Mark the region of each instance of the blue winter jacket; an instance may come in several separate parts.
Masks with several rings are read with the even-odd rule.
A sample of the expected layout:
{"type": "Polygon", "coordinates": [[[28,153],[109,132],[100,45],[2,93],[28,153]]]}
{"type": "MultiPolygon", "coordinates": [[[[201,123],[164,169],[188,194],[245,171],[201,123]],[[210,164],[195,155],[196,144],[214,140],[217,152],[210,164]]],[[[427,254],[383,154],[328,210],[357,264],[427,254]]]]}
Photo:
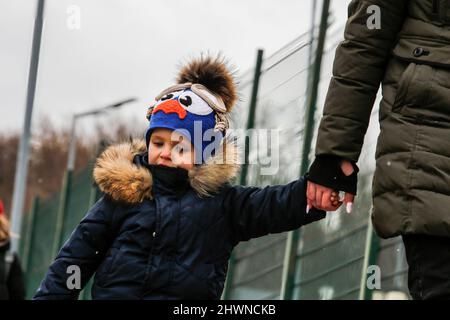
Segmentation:
{"type": "Polygon", "coordinates": [[[109,147],[97,160],[94,176],[96,182],[105,195],[91,208],[67,241],[50,267],[36,294],[34,299],[77,299],[79,292],[95,272],[92,290],[92,299],[220,299],[224,285],[230,253],[239,242],[266,235],[296,229],[303,225],[325,217],[325,212],[313,209],[306,215],[306,180],[302,178],[286,185],[270,186],[264,188],[233,186],[229,183],[239,170],[236,160],[236,148],[229,143],[225,143],[226,148],[212,157],[225,159],[225,164],[216,164],[213,159],[189,171],[147,164],[144,143],[132,143],[109,147]],[[73,264],[80,268],[80,281],[78,289],[74,280],[73,264]]]}

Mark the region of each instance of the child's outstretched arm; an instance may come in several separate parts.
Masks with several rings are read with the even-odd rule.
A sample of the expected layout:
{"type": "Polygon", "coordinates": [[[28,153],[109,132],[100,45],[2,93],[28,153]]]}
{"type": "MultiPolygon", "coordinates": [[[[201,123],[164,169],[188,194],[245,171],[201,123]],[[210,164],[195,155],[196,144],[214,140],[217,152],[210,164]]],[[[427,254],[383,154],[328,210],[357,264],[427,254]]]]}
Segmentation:
{"type": "Polygon", "coordinates": [[[306,178],[302,177],[295,181],[285,185],[268,186],[264,188],[236,186],[230,187],[226,190],[223,204],[236,242],[243,241],[273,233],[277,233],[296,229],[303,225],[325,218],[326,212],[313,208],[306,214],[306,178]]]}
{"type": "Polygon", "coordinates": [[[65,243],[55,260],[51,265],[46,275],[33,299],[49,299],[53,300],[72,299],[77,299],[80,291],[85,285],[96,270],[101,262],[112,241],[113,233],[112,227],[113,223],[114,203],[105,197],[102,197],[89,211],[71,235],[69,240],[65,243]],[[80,278],[79,287],[73,277],[77,271],[78,267],[80,278]]]}

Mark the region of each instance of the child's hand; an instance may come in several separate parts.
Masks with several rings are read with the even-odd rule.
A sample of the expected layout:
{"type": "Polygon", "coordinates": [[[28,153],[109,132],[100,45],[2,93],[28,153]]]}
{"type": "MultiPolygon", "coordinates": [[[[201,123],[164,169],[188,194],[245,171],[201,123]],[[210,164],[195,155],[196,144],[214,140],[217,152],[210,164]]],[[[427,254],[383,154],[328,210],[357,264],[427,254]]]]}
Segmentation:
{"type": "Polygon", "coordinates": [[[343,201],[339,198],[339,193],[335,191],[334,190],[331,194],[330,199],[331,202],[333,207],[338,208],[342,205],[343,201]]]}
{"type": "MultiPolygon", "coordinates": [[[[340,197],[340,193],[336,191],[332,191],[331,194],[330,201],[332,205],[335,209],[329,211],[334,211],[336,210],[344,203],[352,205],[354,198],[353,194],[345,193],[344,198],[342,198],[340,197]]],[[[347,212],[350,213],[351,211],[351,207],[350,210],[347,206],[347,212]]]]}

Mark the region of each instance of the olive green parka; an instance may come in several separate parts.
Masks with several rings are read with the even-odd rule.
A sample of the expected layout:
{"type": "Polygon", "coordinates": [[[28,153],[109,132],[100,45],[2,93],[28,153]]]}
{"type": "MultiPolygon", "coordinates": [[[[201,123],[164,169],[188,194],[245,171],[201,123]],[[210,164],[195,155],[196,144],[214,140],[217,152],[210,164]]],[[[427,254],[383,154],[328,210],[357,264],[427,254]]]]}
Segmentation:
{"type": "Polygon", "coordinates": [[[379,110],[380,134],[378,138],[376,152],[376,166],[373,182],[373,203],[372,220],[377,233],[384,238],[405,234],[423,234],[450,236],[450,0],[352,0],[348,9],[349,16],[345,30],[345,40],[337,47],[332,76],[318,133],[315,156],[334,155],[354,161],[358,161],[367,129],[371,112],[380,84],[382,85],[382,99],[379,110]],[[381,23],[378,28],[373,22],[375,12],[380,12],[381,23]]]}

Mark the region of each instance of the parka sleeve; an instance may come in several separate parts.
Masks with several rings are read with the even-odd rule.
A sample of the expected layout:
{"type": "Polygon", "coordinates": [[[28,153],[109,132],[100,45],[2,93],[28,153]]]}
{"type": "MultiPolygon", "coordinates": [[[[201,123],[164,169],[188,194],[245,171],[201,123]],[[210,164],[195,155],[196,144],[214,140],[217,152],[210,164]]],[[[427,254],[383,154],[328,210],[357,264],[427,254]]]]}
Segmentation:
{"type": "Polygon", "coordinates": [[[89,280],[96,270],[101,262],[112,241],[113,233],[112,226],[115,207],[111,200],[106,197],[102,197],[88,212],[77,227],[72,233],[69,239],[63,246],[56,258],[49,268],[38,290],[33,299],[38,300],[76,300],[81,290],[89,280]],[[77,269],[79,270],[80,282],[78,288],[74,276],[77,276],[77,269]]]}
{"type": "Polygon", "coordinates": [[[306,214],[306,179],[304,177],[285,185],[280,185],[268,186],[264,188],[236,186],[231,186],[226,189],[223,202],[224,210],[230,226],[232,237],[236,243],[272,233],[277,233],[296,229],[303,225],[307,224],[325,217],[326,212],[313,208],[306,214]]]}
{"type": "Polygon", "coordinates": [[[386,69],[389,57],[407,13],[408,0],[352,0],[348,8],[348,18],[345,29],[344,38],[336,50],[333,68],[333,74],[329,87],[319,128],[315,151],[317,155],[334,155],[357,162],[360,155],[376,95],[386,69]],[[375,23],[377,17],[381,18],[379,26],[375,23]]]}

